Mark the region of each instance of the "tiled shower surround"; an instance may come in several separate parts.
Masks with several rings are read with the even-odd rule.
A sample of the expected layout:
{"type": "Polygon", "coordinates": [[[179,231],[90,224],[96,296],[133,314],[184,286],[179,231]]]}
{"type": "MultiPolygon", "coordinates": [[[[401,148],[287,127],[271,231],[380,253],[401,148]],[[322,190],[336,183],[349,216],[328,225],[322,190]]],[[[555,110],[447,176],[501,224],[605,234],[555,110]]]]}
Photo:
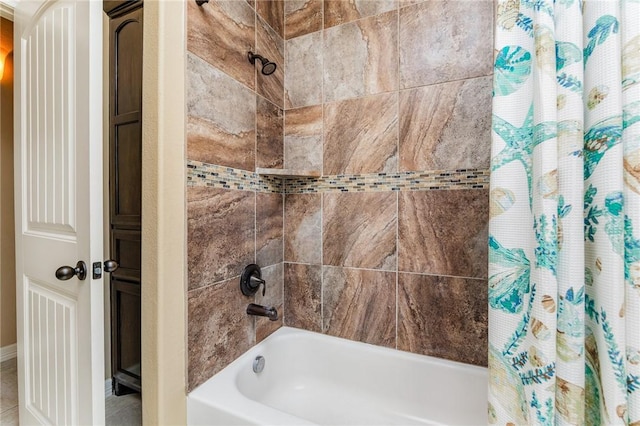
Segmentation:
{"type": "Polygon", "coordinates": [[[492,69],[492,1],[406,0],[213,0],[201,7],[188,0],[188,191],[188,301],[189,389],[193,389],[282,324],[388,347],[486,366],[488,182],[492,69]],[[267,295],[257,295],[254,302],[275,306],[282,317],[277,323],[244,314],[250,300],[240,293],[238,281],[243,266],[258,262],[267,282],[267,295]],[[283,179],[255,175],[256,167],[321,170],[322,178],[283,179]],[[278,64],[275,74],[263,77],[245,58],[250,49],[278,64]]]}

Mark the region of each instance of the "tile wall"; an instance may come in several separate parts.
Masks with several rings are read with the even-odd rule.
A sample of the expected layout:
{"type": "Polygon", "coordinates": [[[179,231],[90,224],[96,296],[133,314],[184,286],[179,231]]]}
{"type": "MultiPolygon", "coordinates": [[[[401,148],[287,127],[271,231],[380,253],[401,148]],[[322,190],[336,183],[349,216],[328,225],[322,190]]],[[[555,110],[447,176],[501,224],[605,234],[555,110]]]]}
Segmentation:
{"type": "Polygon", "coordinates": [[[282,324],[282,319],[276,322],[247,316],[245,312],[247,304],[252,302],[271,305],[283,312],[283,202],[282,183],[272,179],[263,179],[247,184],[246,176],[253,176],[256,167],[283,167],[284,85],[284,10],[279,2],[259,2],[257,6],[242,0],[212,1],[200,7],[192,0],[185,3],[188,10],[187,38],[187,124],[187,156],[190,165],[198,164],[211,179],[190,180],[187,187],[188,278],[188,387],[192,390],[282,324]],[[244,266],[258,262],[268,284],[265,297],[258,293],[255,299],[243,296],[239,288],[239,277],[244,266]],[[247,59],[248,50],[259,53],[278,64],[277,71],[266,79],[247,59]]]}
{"type": "Polygon", "coordinates": [[[436,0],[213,0],[201,7],[188,0],[188,140],[189,390],[201,383],[283,323],[248,317],[244,312],[248,300],[236,288],[243,265],[258,262],[269,283],[266,298],[255,302],[277,306],[287,325],[384,346],[486,366],[486,328],[488,189],[492,55],[492,2],[488,0],[462,1],[436,0]],[[277,180],[255,175],[255,167],[318,169],[323,171],[322,179],[277,180]],[[279,65],[275,75],[263,77],[246,59],[247,50],[259,52],[279,65]]]}
{"type": "Polygon", "coordinates": [[[285,2],[285,74],[284,168],[310,167],[323,171],[323,179],[287,181],[284,208],[284,304],[285,324],[354,340],[486,366],[487,338],[487,259],[488,191],[486,183],[490,154],[490,116],[492,73],[492,1],[406,0],[298,0],[285,2]]]}

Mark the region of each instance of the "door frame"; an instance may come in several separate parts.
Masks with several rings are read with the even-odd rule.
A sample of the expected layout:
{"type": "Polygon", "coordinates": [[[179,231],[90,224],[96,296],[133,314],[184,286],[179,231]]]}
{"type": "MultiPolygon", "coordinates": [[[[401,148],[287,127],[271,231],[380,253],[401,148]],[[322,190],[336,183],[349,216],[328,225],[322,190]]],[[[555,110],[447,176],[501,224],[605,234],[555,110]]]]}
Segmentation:
{"type": "Polygon", "coordinates": [[[186,232],[186,164],[185,160],[186,124],[185,84],[186,80],[186,1],[146,1],[143,24],[143,76],[142,183],[142,279],[146,286],[142,290],[142,367],[144,376],[142,396],[143,424],[186,424],[186,232]]]}
{"type": "MultiPolygon", "coordinates": [[[[145,424],[186,424],[186,347],[186,170],[185,161],[186,123],[185,87],[186,75],[186,3],[179,1],[147,1],[145,5],[143,48],[144,77],[143,92],[143,210],[142,275],[149,284],[143,293],[142,306],[142,364],[145,371],[145,382],[143,386],[143,418],[145,424]]],[[[11,0],[1,0],[12,9],[16,2],[11,0]]]]}

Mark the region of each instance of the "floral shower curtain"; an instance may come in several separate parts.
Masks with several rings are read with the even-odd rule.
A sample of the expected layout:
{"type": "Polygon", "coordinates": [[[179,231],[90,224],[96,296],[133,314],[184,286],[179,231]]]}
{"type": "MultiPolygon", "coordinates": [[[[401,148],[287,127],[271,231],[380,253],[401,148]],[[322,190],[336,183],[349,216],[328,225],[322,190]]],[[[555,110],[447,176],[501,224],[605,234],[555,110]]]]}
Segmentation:
{"type": "Polygon", "coordinates": [[[640,424],[640,0],[499,0],[496,17],[489,262],[489,422],[493,424],[640,424]]]}

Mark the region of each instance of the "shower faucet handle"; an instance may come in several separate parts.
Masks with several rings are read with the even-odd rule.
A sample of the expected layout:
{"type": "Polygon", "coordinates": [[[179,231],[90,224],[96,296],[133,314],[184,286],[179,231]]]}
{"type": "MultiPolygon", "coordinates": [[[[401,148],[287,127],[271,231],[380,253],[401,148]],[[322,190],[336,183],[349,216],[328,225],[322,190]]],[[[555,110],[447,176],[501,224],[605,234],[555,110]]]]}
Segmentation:
{"type": "Polygon", "coordinates": [[[266,282],[261,277],[261,270],[259,266],[255,264],[250,264],[245,267],[241,275],[240,282],[240,288],[244,296],[251,296],[255,294],[258,290],[261,284],[263,287],[262,295],[264,296],[266,291],[266,282]]]}
{"type": "Polygon", "coordinates": [[[249,279],[249,284],[251,288],[255,288],[257,292],[257,290],[261,284],[263,289],[262,294],[264,297],[266,290],[266,283],[264,279],[259,278],[254,275],[251,275],[249,279]]]}

